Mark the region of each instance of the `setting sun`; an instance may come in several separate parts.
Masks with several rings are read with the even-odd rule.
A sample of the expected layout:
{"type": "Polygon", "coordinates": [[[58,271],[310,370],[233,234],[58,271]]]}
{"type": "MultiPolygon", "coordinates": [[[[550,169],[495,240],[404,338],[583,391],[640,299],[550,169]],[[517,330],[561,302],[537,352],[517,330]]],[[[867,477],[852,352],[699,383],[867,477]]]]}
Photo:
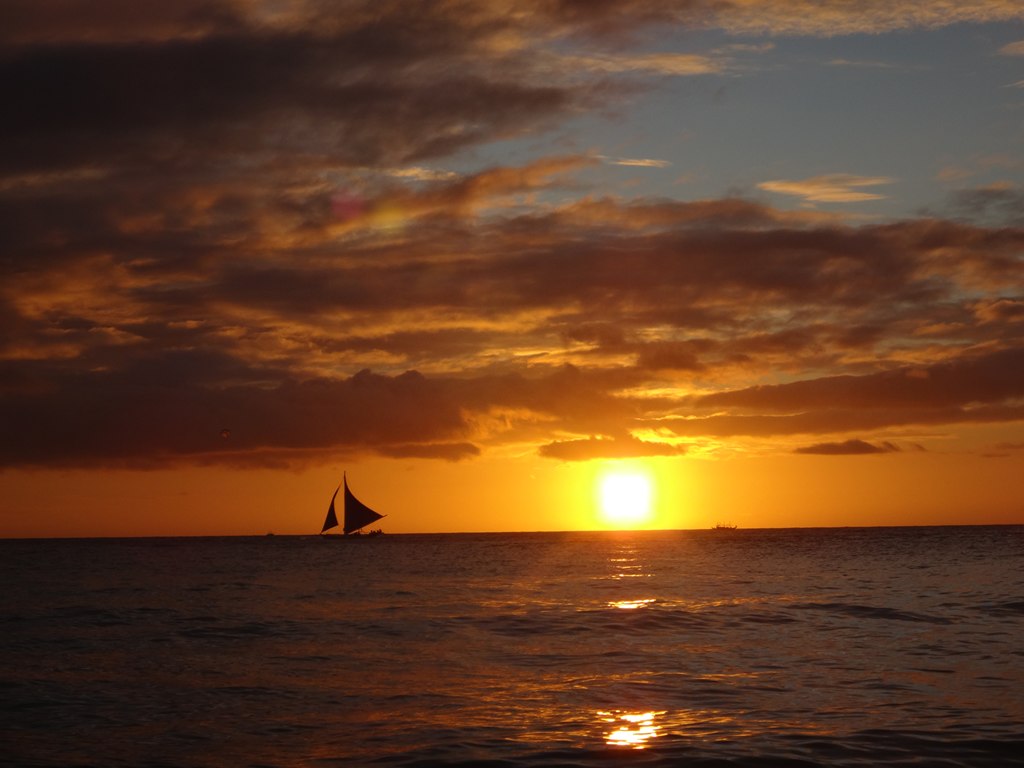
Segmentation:
{"type": "Polygon", "coordinates": [[[636,472],[612,472],[604,476],[600,483],[600,503],[603,516],[608,523],[624,526],[634,525],[646,522],[650,518],[651,504],[651,481],[646,475],[636,472]]]}

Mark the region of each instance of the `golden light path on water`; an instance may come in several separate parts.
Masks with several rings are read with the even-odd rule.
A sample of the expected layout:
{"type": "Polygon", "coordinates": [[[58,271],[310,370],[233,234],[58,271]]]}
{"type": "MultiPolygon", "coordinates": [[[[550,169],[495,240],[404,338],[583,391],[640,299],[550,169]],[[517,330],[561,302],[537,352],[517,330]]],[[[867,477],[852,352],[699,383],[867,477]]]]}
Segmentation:
{"type": "MultiPolygon", "coordinates": [[[[633,701],[621,708],[593,709],[591,722],[606,746],[625,751],[643,750],[657,747],[659,741],[686,738],[700,741],[722,738],[725,733],[732,739],[756,735],[764,731],[782,728],[827,732],[824,728],[803,722],[757,718],[747,722],[718,707],[695,707],[656,709],[655,701],[647,701],[647,708],[640,702],[633,701]]],[[[593,578],[603,581],[623,581],[617,588],[628,589],[634,596],[605,599],[602,603],[605,609],[629,613],[685,606],[686,610],[699,612],[710,607],[761,603],[763,598],[726,597],[680,601],[667,600],[663,597],[643,596],[644,582],[655,577],[656,565],[644,557],[642,548],[634,541],[623,540],[606,557],[607,571],[593,578]]],[[[759,673],[751,671],[735,671],[725,672],[703,671],[692,678],[698,683],[705,684],[720,682],[724,684],[757,681],[759,673]]],[[[639,670],[627,676],[630,680],[647,685],[660,677],[658,672],[639,670]]],[[[691,651],[698,652],[698,646],[691,646],[691,651]]]]}
{"type": "MultiPolygon", "coordinates": [[[[635,548],[623,548],[619,557],[609,557],[609,562],[614,570],[611,578],[616,579],[645,577],[650,576],[638,562],[635,548]]],[[[624,610],[634,610],[646,607],[656,602],[656,598],[636,598],[630,599],[609,601],[606,607],[624,610]]]]}
{"type": "Polygon", "coordinates": [[[648,598],[644,599],[639,599],[612,601],[608,603],[608,607],[626,610],[634,610],[645,607],[655,602],[655,598],[648,598]]]}
{"type": "Polygon", "coordinates": [[[652,575],[640,561],[638,557],[638,551],[634,544],[623,544],[613,557],[609,557],[610,573],[599,578],[615,580],[630,578],[647,578],[652,575]]]}
{"type": "MultiPolygon", "coordinates": [[[[662,726],[656,722],[656,718],[665,715],[665,711],[646,711],[640,712],[620,710],[601,710],[596,713],[601,721],[612,728],[603,732],[603,737],[608,746],[623,747],[639,750],[645,749],[651,741],[659,736],[662,726]]],[[[624,545],[609,561],[612,571],[611,578],[616,579],[645,577],[650,575],[639,561],[637,549],[630,545],[624,545]]],[[[607,607],[620,610],[633,611],[647,607],[656,602],[656,598],[636,598],[608,601],[607,607]]]]}
{"type": "Polygon", "coordinates": [[[649,742],[660,735],[661,726],[655,723],[655,718],[664,715],[665,711],[652,711],[636,713],[617,711],[597,711],[603,722],[616,726],[613,730],[606,732],[604,736],[606,743],[610,746],[629,747],[633,749],[643,749],[647,747],[649,742]]]}

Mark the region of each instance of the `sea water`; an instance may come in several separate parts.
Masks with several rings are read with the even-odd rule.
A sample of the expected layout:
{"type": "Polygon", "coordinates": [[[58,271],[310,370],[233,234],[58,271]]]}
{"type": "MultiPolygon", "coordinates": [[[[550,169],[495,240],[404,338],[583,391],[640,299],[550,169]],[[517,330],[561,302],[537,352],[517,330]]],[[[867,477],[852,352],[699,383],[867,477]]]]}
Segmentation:
{"type": "Polygon", "coordinates": [[[531,534],[393,535],[344,541],[297,537],[0,541],[0,764],[21,766],[579,766],[616,765],[759,766],[1024,766],[1024,526],[531,534]]]}

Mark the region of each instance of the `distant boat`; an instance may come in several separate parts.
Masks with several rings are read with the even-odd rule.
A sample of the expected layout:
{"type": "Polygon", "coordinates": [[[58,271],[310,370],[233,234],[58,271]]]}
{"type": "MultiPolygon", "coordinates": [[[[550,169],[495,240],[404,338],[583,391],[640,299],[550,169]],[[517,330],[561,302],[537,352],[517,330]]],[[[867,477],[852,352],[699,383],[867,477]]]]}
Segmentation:
{"type": "Polygon", "coordinates": [[[734,524],[718,523],[712,526],[712,530],[718,531],[731,530],[736,530],[738,526],[734,524]]]}
{"type": "MultiPolygon", "coordinates": [[[[343,512],[344,520],[343,531],[345,536],[356,535],[363,535],[362,528],[380,519],[384,516],[359,501],[350,490],[347,484],[347,478],[343,473],[343,484],[336,489],[330,503],[321,533],[321,536],[327,531],[339,525],[335,507],[336,495],[344,487],[344,501],[343,512]]],[[[365,535],[378,535],[383,532],[379,529],[365,533],[365,535]]]]}

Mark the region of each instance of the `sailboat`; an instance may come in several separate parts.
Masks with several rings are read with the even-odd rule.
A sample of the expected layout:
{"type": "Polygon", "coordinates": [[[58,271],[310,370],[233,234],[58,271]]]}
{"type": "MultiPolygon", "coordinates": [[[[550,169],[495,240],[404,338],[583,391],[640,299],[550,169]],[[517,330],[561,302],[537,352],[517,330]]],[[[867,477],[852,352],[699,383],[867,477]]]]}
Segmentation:
{"type": "MultiPolygon", "coordinates": [[[[350,490],[347,484],[347,476],[343,475],[343,484],[336,489],[330,503],[321,533],[322,536],[326,531],[339,525],[335,507],[335,501],[339,491],[344,487],[343,506],[343,515],[344,519],[343,530],[345,536],[356,535],[362,535],[361,529],[384,516],[359,501],[350,490]]],[[[366,535],[377,535],[383,532],[379,529],[371,531],[366,535]]]]}

